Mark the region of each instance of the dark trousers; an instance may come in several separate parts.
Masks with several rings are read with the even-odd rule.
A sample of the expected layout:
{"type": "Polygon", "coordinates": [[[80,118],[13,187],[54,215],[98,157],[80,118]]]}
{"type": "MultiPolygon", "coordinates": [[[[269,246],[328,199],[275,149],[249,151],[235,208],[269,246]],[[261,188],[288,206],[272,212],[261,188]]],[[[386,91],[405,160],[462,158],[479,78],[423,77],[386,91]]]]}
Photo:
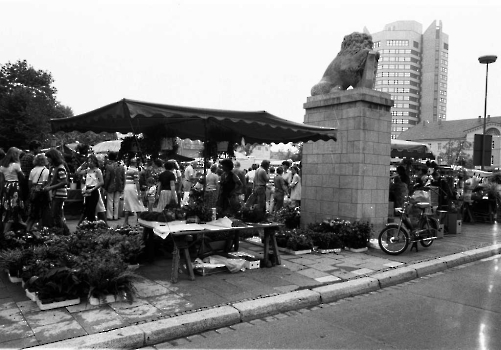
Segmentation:
{"type": "Polygon", "coordinates": [[[65,199],[63,198],[58,198],[56,197],[52,199],[51,207],[53,224],[54,227],[61,228],[63,229],[65,233],[69,233],[69,230],[65,222],[64,215],[64,203],[65,199]]]}
{"type": "Polygon", "coordinates": [[[274,198],[274,212],[278,211],[279,210],[283,207],[284,203],[284,199],[285,195],[284,192],[277,192],[275,189],[274,198]]]}
{"type": "Polygon", "coordinates": [[[93,190],[92,192],[91,190],[90,196],[85,197],[84,210],[84,219],[85,219],[92,222],[92,221],[96,221],[96,215],[95,217],[96,207],[99,200],[99,194],[97,190],[93,190]]]}

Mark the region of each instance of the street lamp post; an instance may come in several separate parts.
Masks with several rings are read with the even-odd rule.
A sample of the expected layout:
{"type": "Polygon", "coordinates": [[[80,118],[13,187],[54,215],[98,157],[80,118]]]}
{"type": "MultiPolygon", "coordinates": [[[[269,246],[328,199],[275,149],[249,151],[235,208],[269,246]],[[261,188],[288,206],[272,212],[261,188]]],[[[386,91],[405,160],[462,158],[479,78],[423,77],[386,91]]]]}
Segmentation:
{"type": "Polygon", "coordinates": [[[485,55],[487,56],[482,56],[478,58],[479,62],[482,64],[486,64],[486,75],[485,92],[484,115],[483,131],[482,142],[482,148],[481,163],[481,170],[484,170],[485,152],[485,143],[486,125],[487,103],[488,81],[488,70],[489,64],[496,62],[497,58],[497,56],[493,55],[485,55]]]}

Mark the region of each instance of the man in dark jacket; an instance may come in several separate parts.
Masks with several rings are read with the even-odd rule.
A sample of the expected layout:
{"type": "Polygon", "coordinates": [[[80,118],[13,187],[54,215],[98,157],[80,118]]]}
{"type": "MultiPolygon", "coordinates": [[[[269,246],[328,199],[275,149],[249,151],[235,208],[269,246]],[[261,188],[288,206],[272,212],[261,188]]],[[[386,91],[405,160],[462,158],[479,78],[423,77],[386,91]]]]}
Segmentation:
{"type": "Polygon", "coordinates": [[[105,168],[104,189],[107,195],[107,220],[119,220],[119,207],[120,197],[125,187],[125,169],[122,165],[117,162],[117,152],[110,152],[108,157],[109,161],[105,168]]]}

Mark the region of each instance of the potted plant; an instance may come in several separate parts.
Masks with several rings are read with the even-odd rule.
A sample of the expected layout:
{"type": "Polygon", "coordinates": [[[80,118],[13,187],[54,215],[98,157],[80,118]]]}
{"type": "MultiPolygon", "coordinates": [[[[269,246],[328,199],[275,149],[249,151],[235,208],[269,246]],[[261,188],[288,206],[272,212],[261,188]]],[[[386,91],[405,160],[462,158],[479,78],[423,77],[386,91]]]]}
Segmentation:
{"type": "Polygon", "coordinates": [[[287,231],[279,230],[275,235],[276,240],[277,244],[278,247],[285,248],[287,247],[288,236],[287,231]]]}
{"type": "Polygon", "coordinates": [[[38,297],[36,301],[41,310],[46,310],[65,306],[74,305],[80,303],[80,295],[82,292],[82,286],[79,276],[78,278],[79,270],[66,267],[57,267],[51,269],[46,273],[41,276],[31,278],[26,285],[27,289],[32,293],[34,293],[38,297]]]}
{"type": "Polygon", "coordinates": [[[293,229],[290,233],[287,242],[287,247],[290,253],[295,254],[303,254],[310,253],[312,248],[313,248],[312,231],[308,229],[293,229]]]}
{"type": "Polygon", "coordinates": [[[10,281],[14,283],[21,283],[21,274],[25,259],[26,254],[25,249],[16,248],[14,249],[9,249],[0,251],[0,268],[4,269],[8,274],[10,281]]]}
{"type": "Polygon", "coordinates": [[[126,300],[132,303],[135,293],[135,289],[132,281],[140,277],[127,268],[129,266],[118,257],[103,251],[99,257],[92,257],[84,263],[82,270],[82,279],[85,284],[88,297],[91,305],[98,305],[104,303],[113,302],[119,300],[126,300]]]}
{"type": "Polygon", "coordinates": [[[361,222],[357,221],[352,223],[346,222],[341,231],[340,236],[345,246],[347,247],[352,251],[358,252],[361,251],[366,251],[368,246],[372,231],[372,225],[367,222],[361,222]]]}
{"type": "Polygon", "coordinates": [[[274,221],[284,224],[286,228],[291,229],[299,228],[300,224],[300,207],[285,206],[277,211],[274,215],[274,221]]]}
{"type": "Polygon", "coordinates": [[[343,243],[337,234],[333,232],[325,231],[321,231],[319,232],[315,232],[313,239],[314,245],[318,247],[318,251],[321,253],[340,252],[343,247],[343,243]]]}

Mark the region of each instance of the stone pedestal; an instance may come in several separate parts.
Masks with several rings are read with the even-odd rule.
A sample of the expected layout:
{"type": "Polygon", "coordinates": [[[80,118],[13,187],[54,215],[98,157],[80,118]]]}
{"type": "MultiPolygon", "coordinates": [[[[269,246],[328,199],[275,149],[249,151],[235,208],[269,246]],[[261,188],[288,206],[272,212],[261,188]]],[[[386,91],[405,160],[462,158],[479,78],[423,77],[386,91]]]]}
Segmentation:
{"type": "Polygon", "coordinates": [[[302,166],[302,180],[301,217],[302,225],[319,222],[327,218],[338,218],[348,220],[362,220],[372,222],[377,230],[386,222],[388,214],[390,169],[391,108],[394,104],[389,94],[365,88],[362,88],[309,97],[304,105],[306,111],[305,124],[338,128],[337,142],[332,140],[305,143],[303,147],[302,166]]]}

